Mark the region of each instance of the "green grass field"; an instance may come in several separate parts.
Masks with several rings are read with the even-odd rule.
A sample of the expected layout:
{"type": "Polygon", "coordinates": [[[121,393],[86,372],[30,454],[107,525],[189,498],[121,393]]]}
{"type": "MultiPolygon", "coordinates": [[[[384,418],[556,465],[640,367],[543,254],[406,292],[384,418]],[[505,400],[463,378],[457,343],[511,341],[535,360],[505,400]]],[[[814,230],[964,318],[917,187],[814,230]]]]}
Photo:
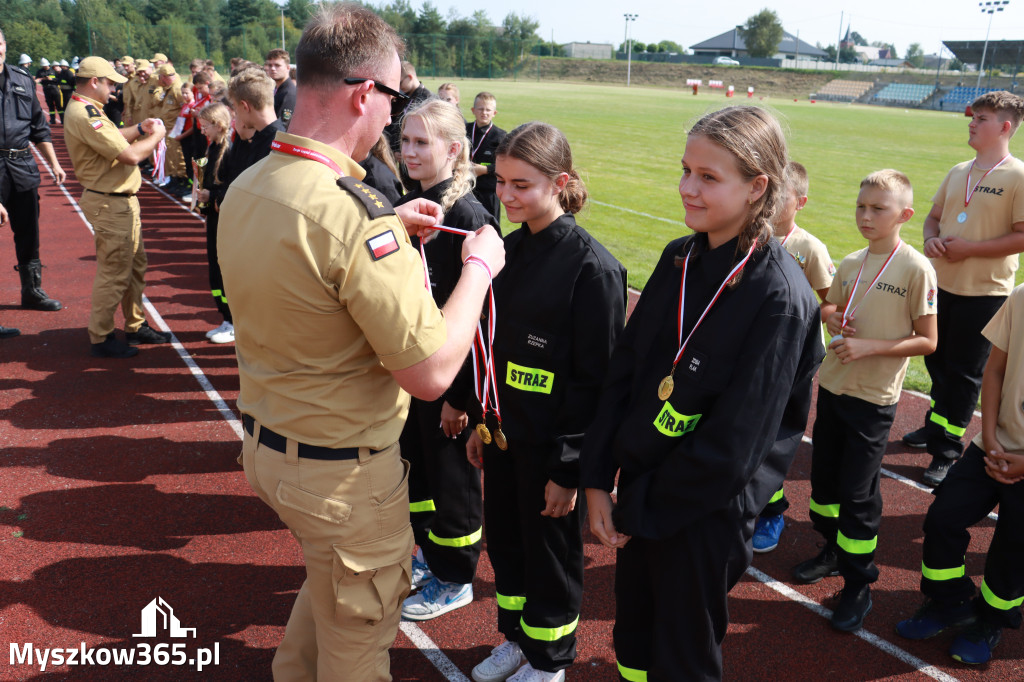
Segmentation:
{"type": "MultiPolygon", "coordinates": [[[[690,91],[525,81],[480,81],[459,82],[465,116],[471,118],[472,97],[482,89],[496,95],[498,115],[494,121],[507,131],[528,120],[542,120],[563,129],[571,143],[576,161],[594,203],[577,219],[628,268],[630,285],[642,289],[666,242],[689,232],[677,190],[687,129],[703,114],[733,103],[752,103],[769,108],[780,120],[788,137],[791,158],[806,165],[810,180],[809,200],[797,222],[823,240],[836,261],[865,245],[854,224],[854,208],[860,180],[874,169],[895,168],[907,174],[915,188],[915,217],[903,227],[903,239],[920,250],[922,222],[931,208],[931,198],[951,166],[974,156],[967,142],[967,120],[962,114],[777,99],[725,98],[723,91],[693,96],[690,91]]],[[[927,392],[930,383],[920,358],[912,360],[906,387],[927,392]]],[[[1010,149],[1017,156],[1024,156],[1024,135],[1015,137],[1010,149]]],[[[439,82],[430,82],[426,86],[435,90],[439,82]]]]}

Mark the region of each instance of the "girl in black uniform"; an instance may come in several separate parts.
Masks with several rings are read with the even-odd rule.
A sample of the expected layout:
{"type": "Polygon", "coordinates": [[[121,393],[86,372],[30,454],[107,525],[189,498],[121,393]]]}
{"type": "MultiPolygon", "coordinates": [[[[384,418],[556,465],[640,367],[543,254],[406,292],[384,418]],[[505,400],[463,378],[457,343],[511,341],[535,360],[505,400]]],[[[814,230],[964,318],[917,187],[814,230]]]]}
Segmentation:
{"type": "Polygon", "coordinates": [[[493,348],[487,413],[469,437],[467,452],[471,462],[483,467],[486,484],[484,510],[489,554],[494,570],[498,609],[498,628],[507,640],[472,671],[476,682],[561,680],[575,657],[583,572],[581,511],[577,502],[579,450],[585,430],[593,418],[596,399],[614,342],[625,322],[626,270],[609,252],[577,224],[573,216],[582,208],[588,195],[572,163],[571,151],[564,135],[551,125],[534,122],[518,127],[503,141],[496,153],[497,194],[510,222],[523,224],[505,239],[506,267],[493,283],[496,314],[494,339],[481,345],[493,348]]]}
{"type": "Polygon", "coordinates": [[[232,127],[231,109],[225,104],[218,102],[208,105],[200,111],[198,120],[201,131],[208,139],[207,153],[204,159],[202,184],[199,190],[198,202],[201,212],[206,218],[208,267],[211,290],[218,312],[222,315],[222,323],[217,327],[208,331],[205,336],[215,343],[228,343],[234,340],[233,321],[225,292],[217,255],[217,238],[219,219],[218,197],[223,198],[224,187],[220,180],[220,170],[226,154],[231,147],[232,127]]]}
{"type": "Polygon", "coordinates": [[[813,375],[822,357],[819,308],[795,260],[773,238],[772,219],[781,201],[787,145],[777,121],[761,109],[743,106],[726,108],[700,119],[687,138],[679,190],[686,211],[685,224],[696,232],[667,245],[613,354],[594,423],[588,431],[581,462],[592,531],[606,546],[618,548],[614,642],[622,680],[714,680],[722,678],[721,645],[728,625],[727,594],[751,562],[753,525],[757,514],[779,488],[806,427],[813,375]],[[618,473],[617,506],[610,498],[618,473]]]}
{"type": "MultiPolygon", "coordinates": [[[[482,544],[481,482],[479,472],[467,462],[464,451],[468,434],[466,413],[461,410],[467,400],[452,389],[432,403],[413,398],[407,423],[400,440],[402,454],[411,464],[409,481],[411,518],[419,550],[413,560],[413,583],[423,589],[403,602],[402,617],[413,620],[429,620],[473,601],[472,583],[482,544]]],[[[497,227],[497,222],[472,195],[474,180],[461,113],[452,105],[434,97],[404,114],[401,131],[402,164],[421,188],[400,198],[399,205],[424,197],[441,205],[445,215],[444,226],[473,231],[488,223],[497,227]]],[[[425,267],[435,302],[442,307],[455,287],[463,267],[461,252],[463,236],[439,231],[424,247],[425,267]]]]}

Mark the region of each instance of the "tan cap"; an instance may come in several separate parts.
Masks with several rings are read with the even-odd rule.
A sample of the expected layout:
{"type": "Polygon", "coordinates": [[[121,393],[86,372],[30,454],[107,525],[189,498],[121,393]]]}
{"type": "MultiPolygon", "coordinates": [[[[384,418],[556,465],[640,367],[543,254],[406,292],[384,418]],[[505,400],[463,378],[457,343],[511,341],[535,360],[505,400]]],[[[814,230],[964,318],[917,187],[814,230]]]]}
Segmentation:
{"type": "Polygon", "coordinates": [[[141,58],[135,61],[136,70],[139,71],[144,70],[148,70],[152,69],[152,65],[147,59],[141,58]]]}
{"type": "Polygon", "coordinates": [[[151,60],[152,62],[161,61],[165,62],[169,60],[166,55],[162,53],[155,53],[151,60]]]}
{"type": "Polygon", "coordinates": [[[135,65],[135,60],[130,56],[126,55],[120,59],[120,63],[123,65],[135,65]]]}
{"type": "Polygon", "coordinates": [[[176,75],[176,71],[173,65],[169,63],[165,63],[158,68],[156,72],[158,76],[171,76],[176,75]]]}
{"type": "Polygon", "coordinates": [[[91,56],[82,60],[75,75],[82,78],[106,78],[116,83],[124,83],[128,80],[123,76],[117,73],[107,60],[101,57],[95,56],[91,56]]]}

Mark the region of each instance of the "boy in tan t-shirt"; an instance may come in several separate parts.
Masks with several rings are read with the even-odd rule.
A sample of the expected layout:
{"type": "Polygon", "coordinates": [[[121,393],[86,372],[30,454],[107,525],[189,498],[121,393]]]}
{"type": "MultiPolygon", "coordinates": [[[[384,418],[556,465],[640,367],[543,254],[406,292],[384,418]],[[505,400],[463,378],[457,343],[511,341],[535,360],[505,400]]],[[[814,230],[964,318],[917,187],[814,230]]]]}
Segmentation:
{"type": "Polygon", "coordinates": [[[952,168],[933,199],[933,206],[923,225],[925,255],[932,259],[938,282],[938,348],[924,360],[932,380],[931,407],[923,427],[903,436],[904,443],[913,447],[926,447],[933,458],[922,479],[933,487],[942,481],[951,464],[963,453],[962,437],[974,413],[990,343],[979,333],[1012,290],[1019,252],[1024,251],[1024,163],[1010,155],[1009,142],[1024,117],[1024,100],[1016,95],[1003,91],[986,93],[972,103],[973,117],[969,126],[969,144],[976,152],[976,158],[952,168]]]}
{"type": "Polygon", "coordinates": [[[819,372],[819,389],[813,434],[810,515],[815,528],[827,541],[821,554],[794,567],[796,581],[810,585],[827,576],[841,574],[846,582],[831,621],[834,628],[848,632],[859,629],[872,605],[869,586],[879,575],[873,559],[882,509],[879,479],[881,463],[910,356],[928,354],[934,350],[937,336],[934,270],[924,257],[900,239],[900,226],[912,217],[912,188],[905,175],[892,169],[874,172],[862,181],[856,209],[857,226],[870,245],[844,258],[826,299],[839,307],[829,318],[828,327],[833,338],[819,372]]]}
{"type": "MultiPolygon", "coordinates": [[[[805,166],[791,160],[786,166],[784,179],[785,185],[784,202],[774,224],[775,236],[800,266],[811,288],[815,290],[821,302],[821,317],[823,324],[836,309],[836,305],[827,301],[826,297],[836,270],[825,245],[818,238],[796,225],[796,214],[807,204],[809,183],[805,166]]],[[[756,522],[752,543],[753,551],[757,553],[765,553],[775,550],[785,526],[783,515],[790,505],[781,486],[762,511],[756,522]]]]}
{"type": "Polygon", "coordinates": [[[930,638],[951,627],[974,623],[954,640],[949,651],[953,658],[967,664],[986,664],[999,641],[1003,627],[1019,628],[1022,620],[1020,607],[1024,597],[1024,575],[1019,562],[1024,550],[1024,404],[1024,338],[1018,330],[1024,322],[1024,286],[1018,286],[981,332],[993,345],[982,380],[982,431],[970,444],[960,461],[952,467],[937,493],[925,519],[921,590],[927,599],[914,616],[897,624],[897,632],[910,639],[930,638]],[[966,571],[965,558],[971,535],[966,530],[986,517],[998,503],[1000,517],[987,555],[980,597],[966,571]]]}

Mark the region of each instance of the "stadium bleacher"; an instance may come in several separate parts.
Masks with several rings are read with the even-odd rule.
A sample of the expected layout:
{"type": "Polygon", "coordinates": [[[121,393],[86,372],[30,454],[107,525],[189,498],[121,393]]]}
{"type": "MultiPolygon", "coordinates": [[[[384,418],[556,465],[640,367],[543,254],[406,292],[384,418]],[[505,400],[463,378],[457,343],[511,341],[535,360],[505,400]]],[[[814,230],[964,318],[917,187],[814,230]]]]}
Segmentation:
{"type": "Polygon", "coordinates": [[[815,95],[818,99],[840,101],[852,101],[862,96],[872,88],[874,84],[869,81],[855,81],[840,79],[836,79],[828,83],[820,90],[815,95]]]}
{"type": "Polygon", "coordinates": [[[954,88],[940,98],[940,107],[944,109],[957,109],[965,107],[973,102],[978,97],[988,92],[998,90],[998,88],[988,88],[959,86],[954,88]]]}
{"type": "Polygon", "coordinates": [[[929,85],[902,83],[891,83],[873,96],[875,100],[881,102],[886,102],[910,105],[919,105],[934,93],[936,89],[934,85],[929,85]]]}

